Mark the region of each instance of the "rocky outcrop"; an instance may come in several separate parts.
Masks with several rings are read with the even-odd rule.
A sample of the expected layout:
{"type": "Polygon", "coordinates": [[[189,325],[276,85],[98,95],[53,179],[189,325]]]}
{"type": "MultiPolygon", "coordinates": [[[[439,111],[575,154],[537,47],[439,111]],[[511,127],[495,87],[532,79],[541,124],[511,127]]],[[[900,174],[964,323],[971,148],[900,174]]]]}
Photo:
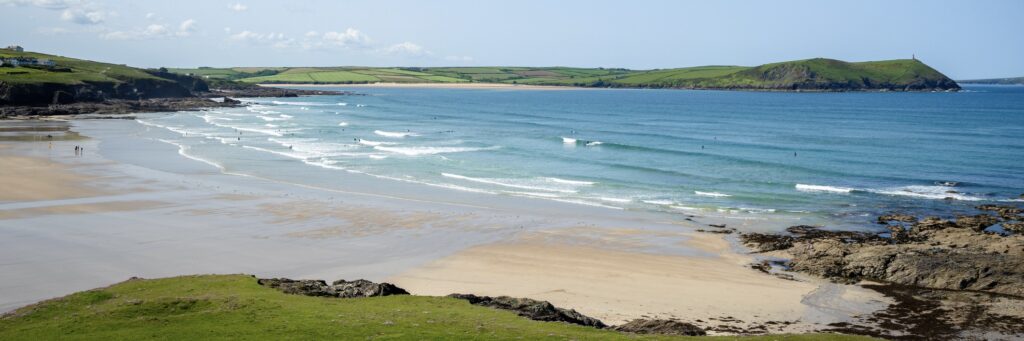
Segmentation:
{"type": "Polygon", "coordinates": [[[1004,230],[1020,234],[1020,233],[1024,233],[1024,222],[1016,221],[1006,221],[1001,223],[1004,230]]]}
{"type": "Polygon", "coordinates": [[[970,229],[976,231],[982,231],[989,227],[998,223],[999,221],[996,217],[985,214],[979,214],[981,215],[967,216],[958,216],[956,220],[956,224],[958,227],[970,229]]]}
{"type": "MultiPolygon", "coordinates": [[[[791,270],[844,281],[866,279],[922,288],[977,291],[1024,297],[1024,234],[1007,235],[985,232],[986,228],[999,223],[1010,232],[1021,227],[1018,222],[1002,220],[987,213],[971,216],[960,216],[954,221],[933,217],[922,219],[907,229],[897,225],[890,226],[891,238],[864,232],[827,231],[808,226],[795,226],[788,229],[789,235],[744,234],[740,239],[757,252],[768,250],[783,250],[791,256],[788,265],[791,270]]],[[[879,218],[883,221],[891,221],[886,218],[879,218]]]]}
{"type": "Polygon", "coordinates": [[[616,331],[639,334],[653,334],[670,335],[693,336],[703,336],[707,333],[698,326],[688,323],[672,320],[661,320],[635,319],[625,324],[618,326],[612,328],[616,331]]]}
{"type": "Polygon", "coordinates": [[[557,308],[547,301],[541,301],[525,298],[516,298],[505,296],[492,297],[486,296],[478,296],[470,294],[451,294],[449,297],[466,300],[471,304],[516,312],[520,316],[539,321],[555,321],[599,328],[606,328],[605,324],[597,319],[586,316],[570,309],[557,308]]]}
{"type": "Polygon", "coordinates": [[[353,281],[338,280],[329,285],[324,280],[296,280],[284,278],[272,278],[268,279],[258,279],[257,283],[261,285],[277,289],[285,293],[292,294],[310,296],[345,298],[370,297],[398,295],[409,295],[407,291],[390,283],[376,283],[362,279],[353,281]]]}
{"type": "MultiPolygon", "coordinates": [[[[1020,208],[1010,206],[1000,205],[981,205],[976,207],[978,210],[996,212],[1000,218],[1008,220],[1024,220],[1024,216],[1020,216],[1024,211],[1020,208]]],[[[1021,196],[1024,198],[1024,195],[1021,196]]]]}
{"type": "Polygon", "coordinates": [[[906,214],[894,213],[878,216],[877,222],[880,224],[887,224],[891,222],[916,223],[918,219],[914,216],[906,214]]]}

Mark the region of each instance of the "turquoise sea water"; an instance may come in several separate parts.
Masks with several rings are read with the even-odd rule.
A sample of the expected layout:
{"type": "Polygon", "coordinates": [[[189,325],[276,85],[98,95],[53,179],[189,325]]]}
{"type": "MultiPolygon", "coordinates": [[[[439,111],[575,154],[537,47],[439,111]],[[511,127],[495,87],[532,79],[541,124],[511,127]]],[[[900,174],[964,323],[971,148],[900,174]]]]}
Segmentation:
{"type": "Polygon", "coordinates": [[[823,216],[841,226],[868,226],[876,214],[887,210],[921,214],[966,211],[979,203],[1020,201],[1024,185],[1024,87],[969,86],[961,93],[785,93],[661,90],[577,90],[555,91],[456,89],[347,88],[366,95],[246,99],[257,104],[243,108],[142,116],[138,121],[170,133],[161,140],[181,146],[183,153],[237,173],[271,176],[298,182],[331,182],[331,177],[312,179],[296,176],[306,167],[370,174],[385,178],[471,191],[563,201],[615,209],[648,210],[686,214],[823,216]]]}

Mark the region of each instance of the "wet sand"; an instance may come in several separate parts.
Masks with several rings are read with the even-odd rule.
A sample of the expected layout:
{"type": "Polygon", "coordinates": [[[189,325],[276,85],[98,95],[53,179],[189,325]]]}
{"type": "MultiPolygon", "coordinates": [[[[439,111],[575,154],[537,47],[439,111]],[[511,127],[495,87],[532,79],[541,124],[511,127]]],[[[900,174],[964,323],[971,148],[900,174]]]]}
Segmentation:
{"type": "Polygon", "coordinates": [[[248,273],[263,277],[390,280],[417,295],[445,295],[453,292],[527,297],[546,300],[615,323],[642,317],[677,318],[694,321],[734,320],[721,323],[743,328],[770,321],[799,321],[777,331],[800,331],[876,309],[880,297],[849,286],[839,286],[810,279],[786,280],[748,268],[754,258],[737,252],[723,235],[694,232],[704,224],[674,221],[658,216],[515,198],[449,192],[444,189],[404,187],[368,177],[345,180],[360,185],[345,191],[308,187],[251,177],[224,174],[217,168],[179,155],[176,147],[147,138],[136,122],[74,122],[90,140],[46,142],[0,141],[0,164],[11,171],[0,172],[0,186],[10,189],[0,199],[0,270],[7,279],[0,284],[0,312],[41,300],[114,283],[135,276],[148,278],[200,273],[248,273]],[[79,157],[73,154],[73,145],[84,145],[87,153],[79,157]]]}

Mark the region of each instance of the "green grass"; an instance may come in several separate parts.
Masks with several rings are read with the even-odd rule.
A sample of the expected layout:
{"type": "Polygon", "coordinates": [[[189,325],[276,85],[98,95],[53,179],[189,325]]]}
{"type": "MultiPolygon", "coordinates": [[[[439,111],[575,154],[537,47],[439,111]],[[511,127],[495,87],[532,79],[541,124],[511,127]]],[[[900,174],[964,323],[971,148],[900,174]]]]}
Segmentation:
{"type": "Polygon", "coordinates": [[[17,57],[34,57],[40,59],[49,59],[55,62],[57,68],[68,68],[71,72],[58,72],[26,67],[18,67],[14,68],[6,67],[0,68],[0,81],[16,84],[41,84],[45,83],[64,84],[81,84],[86,82],[101,83],[117,83],[141,79],[149,79],[161,81],[166,81],[135,68],[127,66],[83,60],[65,57],[32,52],[18,52],[7,50],[0,50],[0,57],[8,58],[17,57]]]}
{"type": "Polygon", "coordinates": [[[258,339],[263,340],[306,339],[397,339],[462,340],[467,339],[528,340],[547,339],[618,340],[625,339],[648,340],[734,340],[869,340],[869,338],[831,334],[699,338],[638,336],[561,323],[531,321],[509,312],[469,305],[466,301],[439,297],[397,296],[351,299],[337,299],[289,295],[258,285],[253,277],[240,275],[205,275],[149,280],[132,280],[104,288],[81,292],[19,309],[0,320],[0,340],[141,340],[258,339]]]}

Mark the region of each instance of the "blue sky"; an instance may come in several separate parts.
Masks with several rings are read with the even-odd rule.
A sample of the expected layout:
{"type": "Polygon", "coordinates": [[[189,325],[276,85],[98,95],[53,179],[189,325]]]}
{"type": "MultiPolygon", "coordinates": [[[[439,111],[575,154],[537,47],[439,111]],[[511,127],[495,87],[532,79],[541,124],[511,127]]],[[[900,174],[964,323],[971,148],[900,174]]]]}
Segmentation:
{"type": "Polygon", "coordinates": [[[777,61],[822,57],[854,61],[907,58],[912,54],[955,79],[1024,76],[1024,40],[1020,21],[1024,14],[1024,1],[496,1],[298,1],[240,0],[236,1],[60,0],[0,0],[0,45],[19,44],[30,50],[145,67],[170,66],[382,66],[497,65],[662,68],[704,65],[754,65],[777,61]]]}

